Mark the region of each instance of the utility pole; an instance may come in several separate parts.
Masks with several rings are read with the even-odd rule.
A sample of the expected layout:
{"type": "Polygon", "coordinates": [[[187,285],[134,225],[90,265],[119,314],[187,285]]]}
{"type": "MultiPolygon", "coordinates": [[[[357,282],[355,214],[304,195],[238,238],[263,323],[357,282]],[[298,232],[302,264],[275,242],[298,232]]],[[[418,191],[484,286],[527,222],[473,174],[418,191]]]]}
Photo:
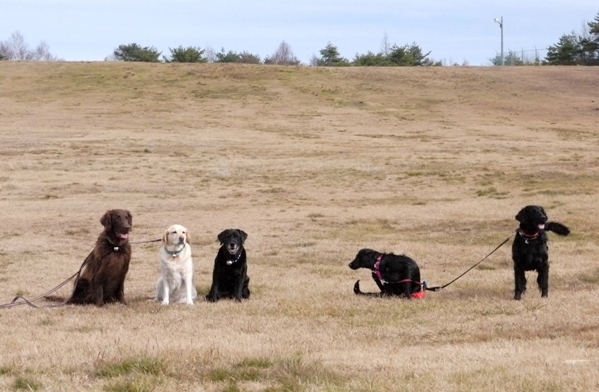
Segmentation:
{"type": "Polygon", "coordinates": [[[500,19],[495,18],[494,21],[499,24],[501,32],[501,44],[500,65],[502,66],[504,65],[504,61],[503,42],[503,18],[501,15],[500,19]]]}

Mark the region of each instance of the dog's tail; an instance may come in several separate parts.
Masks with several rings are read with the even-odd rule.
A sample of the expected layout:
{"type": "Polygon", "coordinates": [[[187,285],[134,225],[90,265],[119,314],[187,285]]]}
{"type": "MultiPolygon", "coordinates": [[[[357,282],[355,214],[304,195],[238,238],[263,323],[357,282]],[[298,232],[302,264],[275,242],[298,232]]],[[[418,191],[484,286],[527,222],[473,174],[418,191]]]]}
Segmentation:
{"type": "Polygon", "coordinates": [[[357,295],[372,296],[376,297],[380,297],[382,295],[379,293],[366,293],[361,291],[359,286],[359,282],[361,281],[357,280],[355,284],[353,289],[355,294],[357,295]]]}
{"type": "Polygon", "coordinates": [[[570,234],[570,229],[566,226],[558,222],[554,222],[550,221],[545,223],[545,230],[551,231],[557,234],[562,236],[566,236],[570,234]]]}

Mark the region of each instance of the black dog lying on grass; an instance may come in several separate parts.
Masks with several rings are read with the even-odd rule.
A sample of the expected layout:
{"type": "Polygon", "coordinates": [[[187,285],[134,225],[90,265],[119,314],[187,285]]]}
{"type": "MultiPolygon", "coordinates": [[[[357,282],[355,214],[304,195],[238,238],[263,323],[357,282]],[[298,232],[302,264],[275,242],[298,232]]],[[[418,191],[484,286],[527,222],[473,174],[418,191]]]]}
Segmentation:
{"type": "Polygon", "coordinates": [[[520,210],[514,218],[520,222],[519,228],[514,240],[512,248],[512,256],[514,263],[515,289],[514,299],[520,300],[522,295],[526,290],[526,282],[525,271],[536,270],[538,274],[537,281],[542,297],[548,297],[548,276],[549,270],[547,236],[546,231],[552,231],[559,235],[566,236],[570,233],[569,228],[562,224],[557,222],[547,221],[548,218],[543,207],[534,205],[529,205],[520,210]]]}
{"type": "Polygon", "coordinates": [[[248,235],[243,230],[237,229],[227,229],[220,233],[217,237],[221,245],[215,259],[213,274],[212,285],[209,293],[205,298],[210,302],[215,302],[222,298],[233,298],[237,301],[250,298],[249,282],[250,278],[247,274],[247,267],[246,252],[244,248],[244,243],[248,235]]]}
{"type": "Polygon", "coordinates": [[[379,288],[381,293],[365,293],[360,291],[359,280],[354,284],[354,293],[358,295],[380,296],[398,296],[410,299],[412,294],[422,290],[422,284],[420,280],[420,272],[417,263],[412,259],[404,255],[397,255],[390,253],[382,253],[369,249],[361,249],[357,254],[355,258],[349,265],[350,269],[366,268],[372,270],[372,277],[379,288]]]}

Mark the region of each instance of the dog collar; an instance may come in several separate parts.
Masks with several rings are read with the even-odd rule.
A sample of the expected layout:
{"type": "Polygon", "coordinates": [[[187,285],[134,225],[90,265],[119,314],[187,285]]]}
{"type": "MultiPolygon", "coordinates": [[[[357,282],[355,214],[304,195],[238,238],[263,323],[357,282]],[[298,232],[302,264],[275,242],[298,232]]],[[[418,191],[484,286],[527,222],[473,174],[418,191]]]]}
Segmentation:
{"type": "Polygon", "coordinates": [[[168,250],[166,246],[164,248],[166,252],[174,258],[175,257],[179,254],[186,248],[186,244],[184,244],[184,245],[180,250],[176,251],[172,251],[168,250]]]}
{"type": "Polygon", "coordinates": [[[106,239],[113,247],[113,251],[118,252],[120,248],[117,244],[110,240],[111,239],[107,236],[106,235],[106,239]]]}
{"type": "Polygon", "coordinates": [[[240,258],[242,252],[240,250],[239,254],[235,260],[227,260],[226,263],[228,265],[232,265],[232,264],[237,262],[240,258]]]}
{"type": "Polygon", "coordinates": [[[539,231],[533,234],[528,234],[521,230],[518,231],[518,232],[520,236],[524,238],[533,239],[538,237],[541,231],[539,231]]]}
{"type": "Polygon", "coordinates": [[[523,238],[524,238],[526,244],[530,243],[528,242],[537,238],[538,238],[541,232],[542,231],[537,231],[536,233],[532,234],[528,234],[521,230],[518,230],[518,234],[523,238]]]}

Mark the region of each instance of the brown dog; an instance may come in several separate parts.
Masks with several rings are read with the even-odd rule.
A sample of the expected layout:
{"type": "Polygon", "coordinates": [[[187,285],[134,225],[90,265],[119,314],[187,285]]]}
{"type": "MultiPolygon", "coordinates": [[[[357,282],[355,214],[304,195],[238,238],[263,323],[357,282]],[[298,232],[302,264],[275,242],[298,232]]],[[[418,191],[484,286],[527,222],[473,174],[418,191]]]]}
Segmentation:
{"type": "MultiPolygon", "coordinates": [[[[79,305],[92,304],[102,306],[108,303],[119,302],[126,304],[124,293],[124,283],[131,257],[131,247],[129,243],[129,234],[132,227],[132,215],[128,210],[114,209],[106,212],[100,220],[105,229],[98,237],[95,247],[85,261],[83,270],[77,280],[71,296],[65,303],[79,305]]],[[[62,300],[56,297],[46,297],[51,300],[62,300]]]]}

